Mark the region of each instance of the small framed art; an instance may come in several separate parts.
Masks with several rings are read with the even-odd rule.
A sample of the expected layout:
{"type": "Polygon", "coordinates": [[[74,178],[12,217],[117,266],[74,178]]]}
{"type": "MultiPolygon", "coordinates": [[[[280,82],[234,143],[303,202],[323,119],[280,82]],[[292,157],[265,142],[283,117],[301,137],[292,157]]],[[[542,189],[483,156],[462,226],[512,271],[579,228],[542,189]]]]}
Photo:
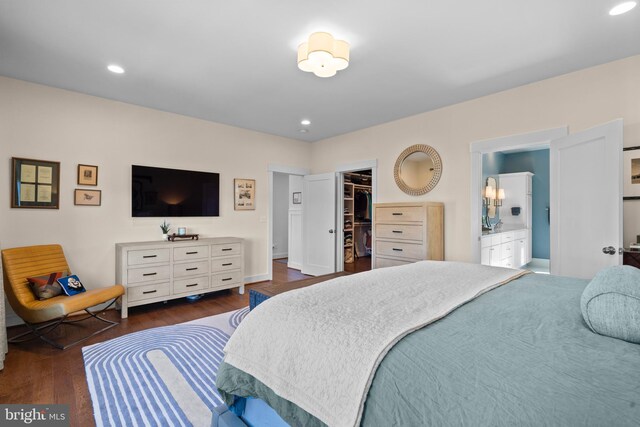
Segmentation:
{"type": "Polygon", "coordinates": [[[635,200],[640,199],[640,146],[636,146],[634,147],[627,147],[623,149],[623,155],[624,159],[623,170],[624,181],[623,186],[623,195],[625,200],[635,200]]]}
{"type": "Polygon", "coordinates": [[[85,186],[98,186],[98,166],[91,165],[87,165],[79,164],[78,169],[77,184],[85,186]]]}
{"type": "Polygon", "coordinates": [[[300,192],[292,192],[293,196],[292,203],[295,204],[301,204],[302,202],[302,193],[300,192]]]}
{"type": "Polygon", "coordinates": [[[74,193],[74,204],[80,206],[101,206],[101,190],[76,189],[74,193]]]}
{"type": "Polygon", "coordinates": [[[12,169],[11,208],[20,208],[59,209],[59,192],[60,162],[18,158],[12,158],[12,169]]]}
{"type": "Polygon", "coordinates": [[[255,210],[255,179],[234,179],[234,210],[255,210]]]}

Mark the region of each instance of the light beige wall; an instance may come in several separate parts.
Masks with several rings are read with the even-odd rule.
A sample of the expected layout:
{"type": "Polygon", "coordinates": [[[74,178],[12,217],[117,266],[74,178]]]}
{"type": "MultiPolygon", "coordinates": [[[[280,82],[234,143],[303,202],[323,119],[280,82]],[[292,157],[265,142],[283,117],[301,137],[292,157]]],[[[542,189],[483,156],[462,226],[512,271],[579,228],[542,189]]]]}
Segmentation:
{"type": "MultiPolygon", "coordinates": [[[[571,132],[583,130],[620,117],[624,118],[625,146],[640,145],[640,55],[598,66],[410,117],[314,143],[312,149],[312,169],[315,174],[335,170],[336,165],[363,160],[378,158],[378,202],[393,202],[419,200],[441,201],[445,203],[445,255],[448,260],[470,261],[470,142],[568,125],[571,132]],[[398,189],[393,178],[393,166],[398,155],[407,147],[416,143],[429,144],[438,151],[443,161],[443,174],[439,184],[433,191],[422,197],[411,197],[398,189]]],[[[640,232],[640,202],[626,202],[625,207],[625,242],[640,232]]],[[[586,190],[584,196],[597,201],[597,197],[586,190]]]]}
{"type": "Polygon", "coordinates": [[[246,276],[267,275],[268,221],[268,163],[309,168],[310,148],[308,143],[288,139],[39,85],[0,77],[0,160],[2,164],[0,179],[0,234],[3,248],[48,243],[62,243],[72,268],[90,288],[111,284],[115,279],[115,242],[157,240],[161,238],[160,224],[164,218],[131,218],[131,164],[220,172],[220,218],[168,218],[173,227],[183,226],[204,236],[238,236],[246,239],[246,276]],[[58,210],[10,209],[10,157],[21,157],[61,161],[61,202],[58,210]],[[73,191],[76,187],[76,168],[79,163],[99,165],[99,185],[102,195],[102,207],[81,207],[73,205],[73,191]],[[256,178],[256,211],[233,211],[233,178],[256,178]]]}

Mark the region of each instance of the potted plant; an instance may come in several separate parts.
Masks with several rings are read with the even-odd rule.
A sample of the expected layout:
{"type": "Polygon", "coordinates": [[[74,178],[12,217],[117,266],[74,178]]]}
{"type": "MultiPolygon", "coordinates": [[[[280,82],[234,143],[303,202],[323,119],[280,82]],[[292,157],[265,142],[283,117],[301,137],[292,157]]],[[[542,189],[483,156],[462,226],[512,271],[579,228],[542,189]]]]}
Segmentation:
{"type": "Polygon", "coordinates": [[[163,234],[162,235],[164,241],[168,240],[168,235],[170,228],[170,224],[165,221],[167,220],[164,220],[162,224],[160,226],[161,229],[163,234]]]}

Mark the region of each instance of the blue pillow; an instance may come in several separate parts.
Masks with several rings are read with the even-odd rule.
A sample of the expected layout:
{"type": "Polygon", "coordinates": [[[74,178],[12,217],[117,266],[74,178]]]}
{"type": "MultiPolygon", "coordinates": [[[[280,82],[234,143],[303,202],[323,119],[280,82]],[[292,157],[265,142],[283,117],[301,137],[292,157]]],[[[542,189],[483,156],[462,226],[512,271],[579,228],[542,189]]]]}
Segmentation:
{"type": "Polygon", "coordinates": [[[640,269],[629,266],[613,266],[600,271],[586,287],[581,298],[581,310],[585,321],[591,330],[599,334],[635,343],[640,343],[640,269]]]}

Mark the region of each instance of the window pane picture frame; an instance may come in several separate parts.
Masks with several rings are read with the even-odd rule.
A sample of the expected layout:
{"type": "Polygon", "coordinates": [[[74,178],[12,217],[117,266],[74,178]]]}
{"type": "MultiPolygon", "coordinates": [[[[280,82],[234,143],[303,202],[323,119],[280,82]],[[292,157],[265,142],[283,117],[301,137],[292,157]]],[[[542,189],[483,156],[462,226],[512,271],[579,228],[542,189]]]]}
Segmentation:
{"type": "Polygon", "coordinates": [[[12,157],[12,167],[11,208],[52,209],[59,209],[60,162],[12,157]]]}
{"type": "Polygon", "coordinates": [[[627,147],[623,149],[623,174],[624,178],[623,185],[623,200],[640,200],[640,146],[635,146],[633,147],[627,147]]]}
{"type": "Polygon", "coordinates": [[[302,193],[300,192],[293,192],[292,195],[292,203],[295,204],[302,204],[302,193]]]}
{"type": "Polygon", "coordinates": [[[77,180],[77,184],[84,186],[98,186],[98,166],[90,165],[78,164],[77,180]]]}
{"type": "Polygon", "coordinates": [[[85,189],[75,189],[74,194],[74,205],[79,206],[101,206],[101,190],[85,189]]]}
{"type": "Polygon", "coordinates": [[[256,181],[253,179],[234,179],[234,210],[255,210],[255,185],[256,181]]]}

